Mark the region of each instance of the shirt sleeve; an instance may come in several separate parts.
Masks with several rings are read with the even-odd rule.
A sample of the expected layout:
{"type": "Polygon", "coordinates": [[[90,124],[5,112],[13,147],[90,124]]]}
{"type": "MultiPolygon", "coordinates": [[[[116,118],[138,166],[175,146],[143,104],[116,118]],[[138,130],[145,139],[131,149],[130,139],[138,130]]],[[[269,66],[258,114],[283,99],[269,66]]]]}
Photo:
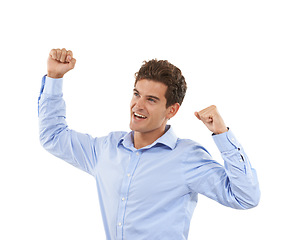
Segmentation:
{"type": "Polygon", "coordinates": [[[62,86],[63,79],[54,79],[44,76],[42,82],[39,99],[38,100],[39,128],[39,134],[41,145],[52,154],[64,160],[74,166],[92,175],[94,174],[93,171],[97,162],[96,147],[96,139],[87,134],[83,134],[75,131],[68,128],[66,121],[66,106],[63,99],[62,86]]]}
{"type": "Polygon", "coordinates": [[[51,78],[47,76],[46,77],[46,78],[43,93],[51,95],[61,95],[62,93],[63,82],[63,78],[59,78],[57,79],[51,78]]]}
{"type": "Polygon", "coordinates": [[[243,148],[230,129],[228,132],[212,136],[219,150],[224,161],[224,166],[213,160],[211,156],[205,148],[200,145],[196,144],[188,151],[187,159],[184,164],[185,168],[184,172],[188,186],[192,192],[202,194],[226,206],[238,209],[248,209],[258,205],[260,197],[259,185],[255,169],[252,168],[248,158],[243,148]]]}

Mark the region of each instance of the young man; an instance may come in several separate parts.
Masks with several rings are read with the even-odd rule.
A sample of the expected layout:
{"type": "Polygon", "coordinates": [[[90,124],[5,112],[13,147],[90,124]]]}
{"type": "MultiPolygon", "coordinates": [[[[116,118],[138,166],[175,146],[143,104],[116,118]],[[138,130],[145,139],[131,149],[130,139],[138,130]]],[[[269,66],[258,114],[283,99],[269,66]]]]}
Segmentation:
{"type": "Polygon", "coordinates": [[[89,173],[96,179],[99,198],[106,236],[108,240],[130,239],[135,240],[183,240],[188,238],[189,225],[197,200],[198,192],[226,206],[238,209],[248,209],[258,205],[260,194],[256,171],[252,169],[244,150],[231,131],[226,126],[215,106],[211,106],[199,112],[195,112],[196,117],[204,123],[213,134],[213,138],[222,155],[225,162],[224,167],[212,159],[207,150],[197,143],[190,140],[177,138],[172,129],[167,123],[169,119],[175,116],[183,100],[187,88],[184,77],[179,69],[166,61],[152,60],[144,63],[136,75],[134,92],[130,107],[130,126],[131,132],[113,132],[105,137],[95,138],[69,129],[65,121],[65,104],[62,98],[62,79],[65,73],[74,68],[76,62],[71,51],[56,49],[52,49],[49,55],[47,76],[43,78],[39,104],[40,142],[44,148],[56,156],[89,173]]]}

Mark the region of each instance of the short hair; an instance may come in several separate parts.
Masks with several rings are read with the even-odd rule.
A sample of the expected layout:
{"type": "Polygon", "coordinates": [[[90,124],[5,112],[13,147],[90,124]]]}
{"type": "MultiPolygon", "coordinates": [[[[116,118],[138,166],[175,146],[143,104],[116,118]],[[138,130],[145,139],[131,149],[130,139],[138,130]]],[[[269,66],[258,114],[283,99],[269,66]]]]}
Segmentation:
{"type": "Polygon", "coordinates": [[[137,73],[135,73],[135,85],[139,80],[145,79],[163,83],[167,86],[167,90],[165,94],[165,97],[167,101],[166,108],[176,103],[182,104],[187,89],[187,85],[184,77],[181,72],[181,70],[166,60],[161,60],[153,59],[149,61],[144,61],[143,64],[137,73]]]}

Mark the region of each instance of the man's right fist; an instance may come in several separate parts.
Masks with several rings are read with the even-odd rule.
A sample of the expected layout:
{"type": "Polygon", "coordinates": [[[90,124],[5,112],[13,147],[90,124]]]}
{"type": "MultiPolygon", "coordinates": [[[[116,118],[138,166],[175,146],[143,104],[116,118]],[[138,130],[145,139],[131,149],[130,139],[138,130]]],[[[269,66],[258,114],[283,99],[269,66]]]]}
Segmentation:
{"type": "Polygon", "coordinates": [[[66,72],[67,72],[74,68],[76,61],[77,60],[73,58],[73,54],[72,51],[68,50],[68,51],[64,48],[62,49],[53,49],[50,51],[47,63],[47,76],[53,78],[62,78],[66,72]]]}

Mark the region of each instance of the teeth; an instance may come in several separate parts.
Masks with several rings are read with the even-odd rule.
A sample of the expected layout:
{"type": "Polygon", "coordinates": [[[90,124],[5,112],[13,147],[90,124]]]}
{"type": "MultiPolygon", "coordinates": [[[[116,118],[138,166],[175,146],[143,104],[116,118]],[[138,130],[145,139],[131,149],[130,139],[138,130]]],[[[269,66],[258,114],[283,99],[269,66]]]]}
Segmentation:
{"type": "Polygon", "coordinates": [[[144,118],[148,118],[144,116],[137,113],[135,113],[133,114],[137,117],[144,118]]]}

